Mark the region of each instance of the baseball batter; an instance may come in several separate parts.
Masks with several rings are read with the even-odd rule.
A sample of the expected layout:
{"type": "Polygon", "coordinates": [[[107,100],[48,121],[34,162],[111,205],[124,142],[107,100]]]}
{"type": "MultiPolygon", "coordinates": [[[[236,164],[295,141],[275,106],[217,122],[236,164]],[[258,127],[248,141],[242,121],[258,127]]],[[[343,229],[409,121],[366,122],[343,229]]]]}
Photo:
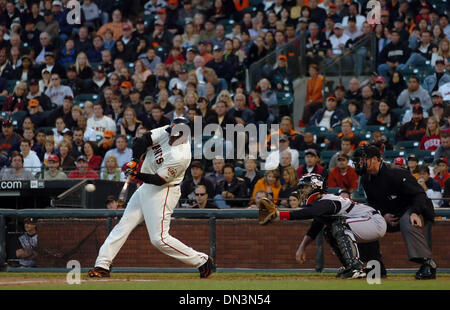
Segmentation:
{"type": "Polygon", "coordinates": [[[164,254],[179,260],[188,265],[198,268],[201,278],[207,278],[212,274],[214,266],[212,260],[208,255],[194,250],[173,237],[169,234],[171,215],[178,202],[181,194],[179,185],[183,179],[191,160],[191,149],[189,137],[175,129],[176,124],[187,124],[185,119],[177,118],[169,125],[151,130],[133,142],[133,160],[127,164],[127,173],[144,182],[131,197],[121,219],[111,232],[100,249],[94,268],[87,273],[91,277],[109,277],[111,264],[131,232],[136,226],[145,221],[151,243],[164,254]],[[136,171],[137,163],[144,153],[145,157],[140,173],[136,171]]]}
{"type": "MultiPolygon", "coordinates": [[[[306,259],[305,249],[315,238],[325,225],[324,236],[343,265],[337,277],[350,278],[361,278],[366,276],[363,264],[359,258],[357,243],[363,243],[377,240],[385,235],[387,226],[385,220],[378,211],[367,205],[354,202],[347,198],[332,194],[326,194],[323,187],[324,181],[322,176],[318,174],[308,174],[299,179],[299,187],[304,208],[292,211],[281,211],[277,210],[274,219],[289,220],[298,220],[313,219],[311,226],[302,241],[296,253],[296,258],[299,263],[303,263],[306,259]]],[[[267,205],[271,203],[269,199],[263,199],[262,203],[267,205]]],[[[274,208],[268,205],[267,209],[274,208]]]]}

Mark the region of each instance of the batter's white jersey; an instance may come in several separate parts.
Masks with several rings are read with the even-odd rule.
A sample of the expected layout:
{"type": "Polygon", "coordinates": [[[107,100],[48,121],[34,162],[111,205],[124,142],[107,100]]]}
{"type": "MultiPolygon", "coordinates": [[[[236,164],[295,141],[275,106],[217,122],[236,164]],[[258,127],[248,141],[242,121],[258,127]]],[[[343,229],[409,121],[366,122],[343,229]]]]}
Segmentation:
{"type": "Polygon", "coordinates": [[[137,189],[130,199],[121,219],[111,232],[100,249],[95,266],[109,269],[113,260],[133,229],[143,221],[145,221],[151,243],[163,253],[187,264],[198,268],[207,261],[209,255],[194,250],[169,234],[171,216],[178,203],[181,193],[180,186],[175,186],[182,182],[185,172],[190,165],[191,157],[191,149],[189,140],[185,143],[176,143],[169,145],[170,136],[166,130],[167,126],[151,130],[152,146],[148,148],[145,159],[141,168],[141,173],[156,174],[165,180],[166,184],[160,186],[144,183],[137,189]]]}
{"type": "Polygon", "coordinates": [[[176,145],[169,145],[170,136],[166,129],[169,125],[163,127],[157,128],[151,131],[151,136],[153,144],[148,150],[141,168],[141,173],[156,174],[165,180],[166,182],[165,186],[170,186],[180,184],[183,180],[185,173],[191,162],[191,148],[189,139],[184,143],[180,143],[176,145]]]}

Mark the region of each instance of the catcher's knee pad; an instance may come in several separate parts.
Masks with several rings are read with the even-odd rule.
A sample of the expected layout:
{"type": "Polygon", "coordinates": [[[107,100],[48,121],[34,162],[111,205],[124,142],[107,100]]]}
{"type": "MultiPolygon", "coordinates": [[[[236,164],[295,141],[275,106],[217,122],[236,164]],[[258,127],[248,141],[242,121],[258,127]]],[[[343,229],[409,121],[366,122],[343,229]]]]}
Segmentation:
{"type": "Polygon", "coordinates": [[[351,268],[358,269],[363,267],[363,263],[359,259],[359,255],[358,248],[356,243],[347,232],[346,232],[349,228],[344,218],[339,218],[332,223],[330,228],[332,236],[336,243],[337,248],[342,258],[342,262],[345,267],[351,268]]]}

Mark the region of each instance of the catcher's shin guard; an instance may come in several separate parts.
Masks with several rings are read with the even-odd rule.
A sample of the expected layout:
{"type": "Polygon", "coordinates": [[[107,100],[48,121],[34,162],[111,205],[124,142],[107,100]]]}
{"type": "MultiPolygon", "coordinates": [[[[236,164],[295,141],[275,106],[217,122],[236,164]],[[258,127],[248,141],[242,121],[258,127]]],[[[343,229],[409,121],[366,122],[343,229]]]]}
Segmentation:
{"type": "Polygon", "coordinates": [[[360,260],[357,246],[356,242],[348,235],[344,231],[349,228],[344,218],[338,219],[331,224],[331,234],[336,243],[343,264],[346,269],[355,270],[363,270],[363,264],[360,260]]]}

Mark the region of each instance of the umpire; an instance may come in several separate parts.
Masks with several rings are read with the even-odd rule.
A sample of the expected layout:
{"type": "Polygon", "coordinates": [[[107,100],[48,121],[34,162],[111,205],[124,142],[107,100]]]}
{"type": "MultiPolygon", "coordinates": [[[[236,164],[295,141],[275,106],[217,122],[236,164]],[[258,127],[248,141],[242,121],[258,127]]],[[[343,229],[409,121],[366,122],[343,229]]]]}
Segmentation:
{"type": "MultiPolygon", "coordinates": [[[[360,181],[365,191],[369,205],[378,210],[384,217],[388,225],[387,232],[396,232],[400,231],[406,244],[409,261],[415,262],[422,265],[415,275],[415,279],[435,279],[437,265],[433,259],[431,250],[427,243],[422,230],[425,221],[434,222],[434,211],[432,203],[421,186],[408,170],[384,162],[381,157],[379,148],[373,145],[368,145],[356,150],[353,156],[357,173],[361,176],[360,181]]],[[[379,260],[384,270],[378,241],[377,241],[362,245],[361,250],[361,257],[365,260],[375,259],[379,260]]]]}

